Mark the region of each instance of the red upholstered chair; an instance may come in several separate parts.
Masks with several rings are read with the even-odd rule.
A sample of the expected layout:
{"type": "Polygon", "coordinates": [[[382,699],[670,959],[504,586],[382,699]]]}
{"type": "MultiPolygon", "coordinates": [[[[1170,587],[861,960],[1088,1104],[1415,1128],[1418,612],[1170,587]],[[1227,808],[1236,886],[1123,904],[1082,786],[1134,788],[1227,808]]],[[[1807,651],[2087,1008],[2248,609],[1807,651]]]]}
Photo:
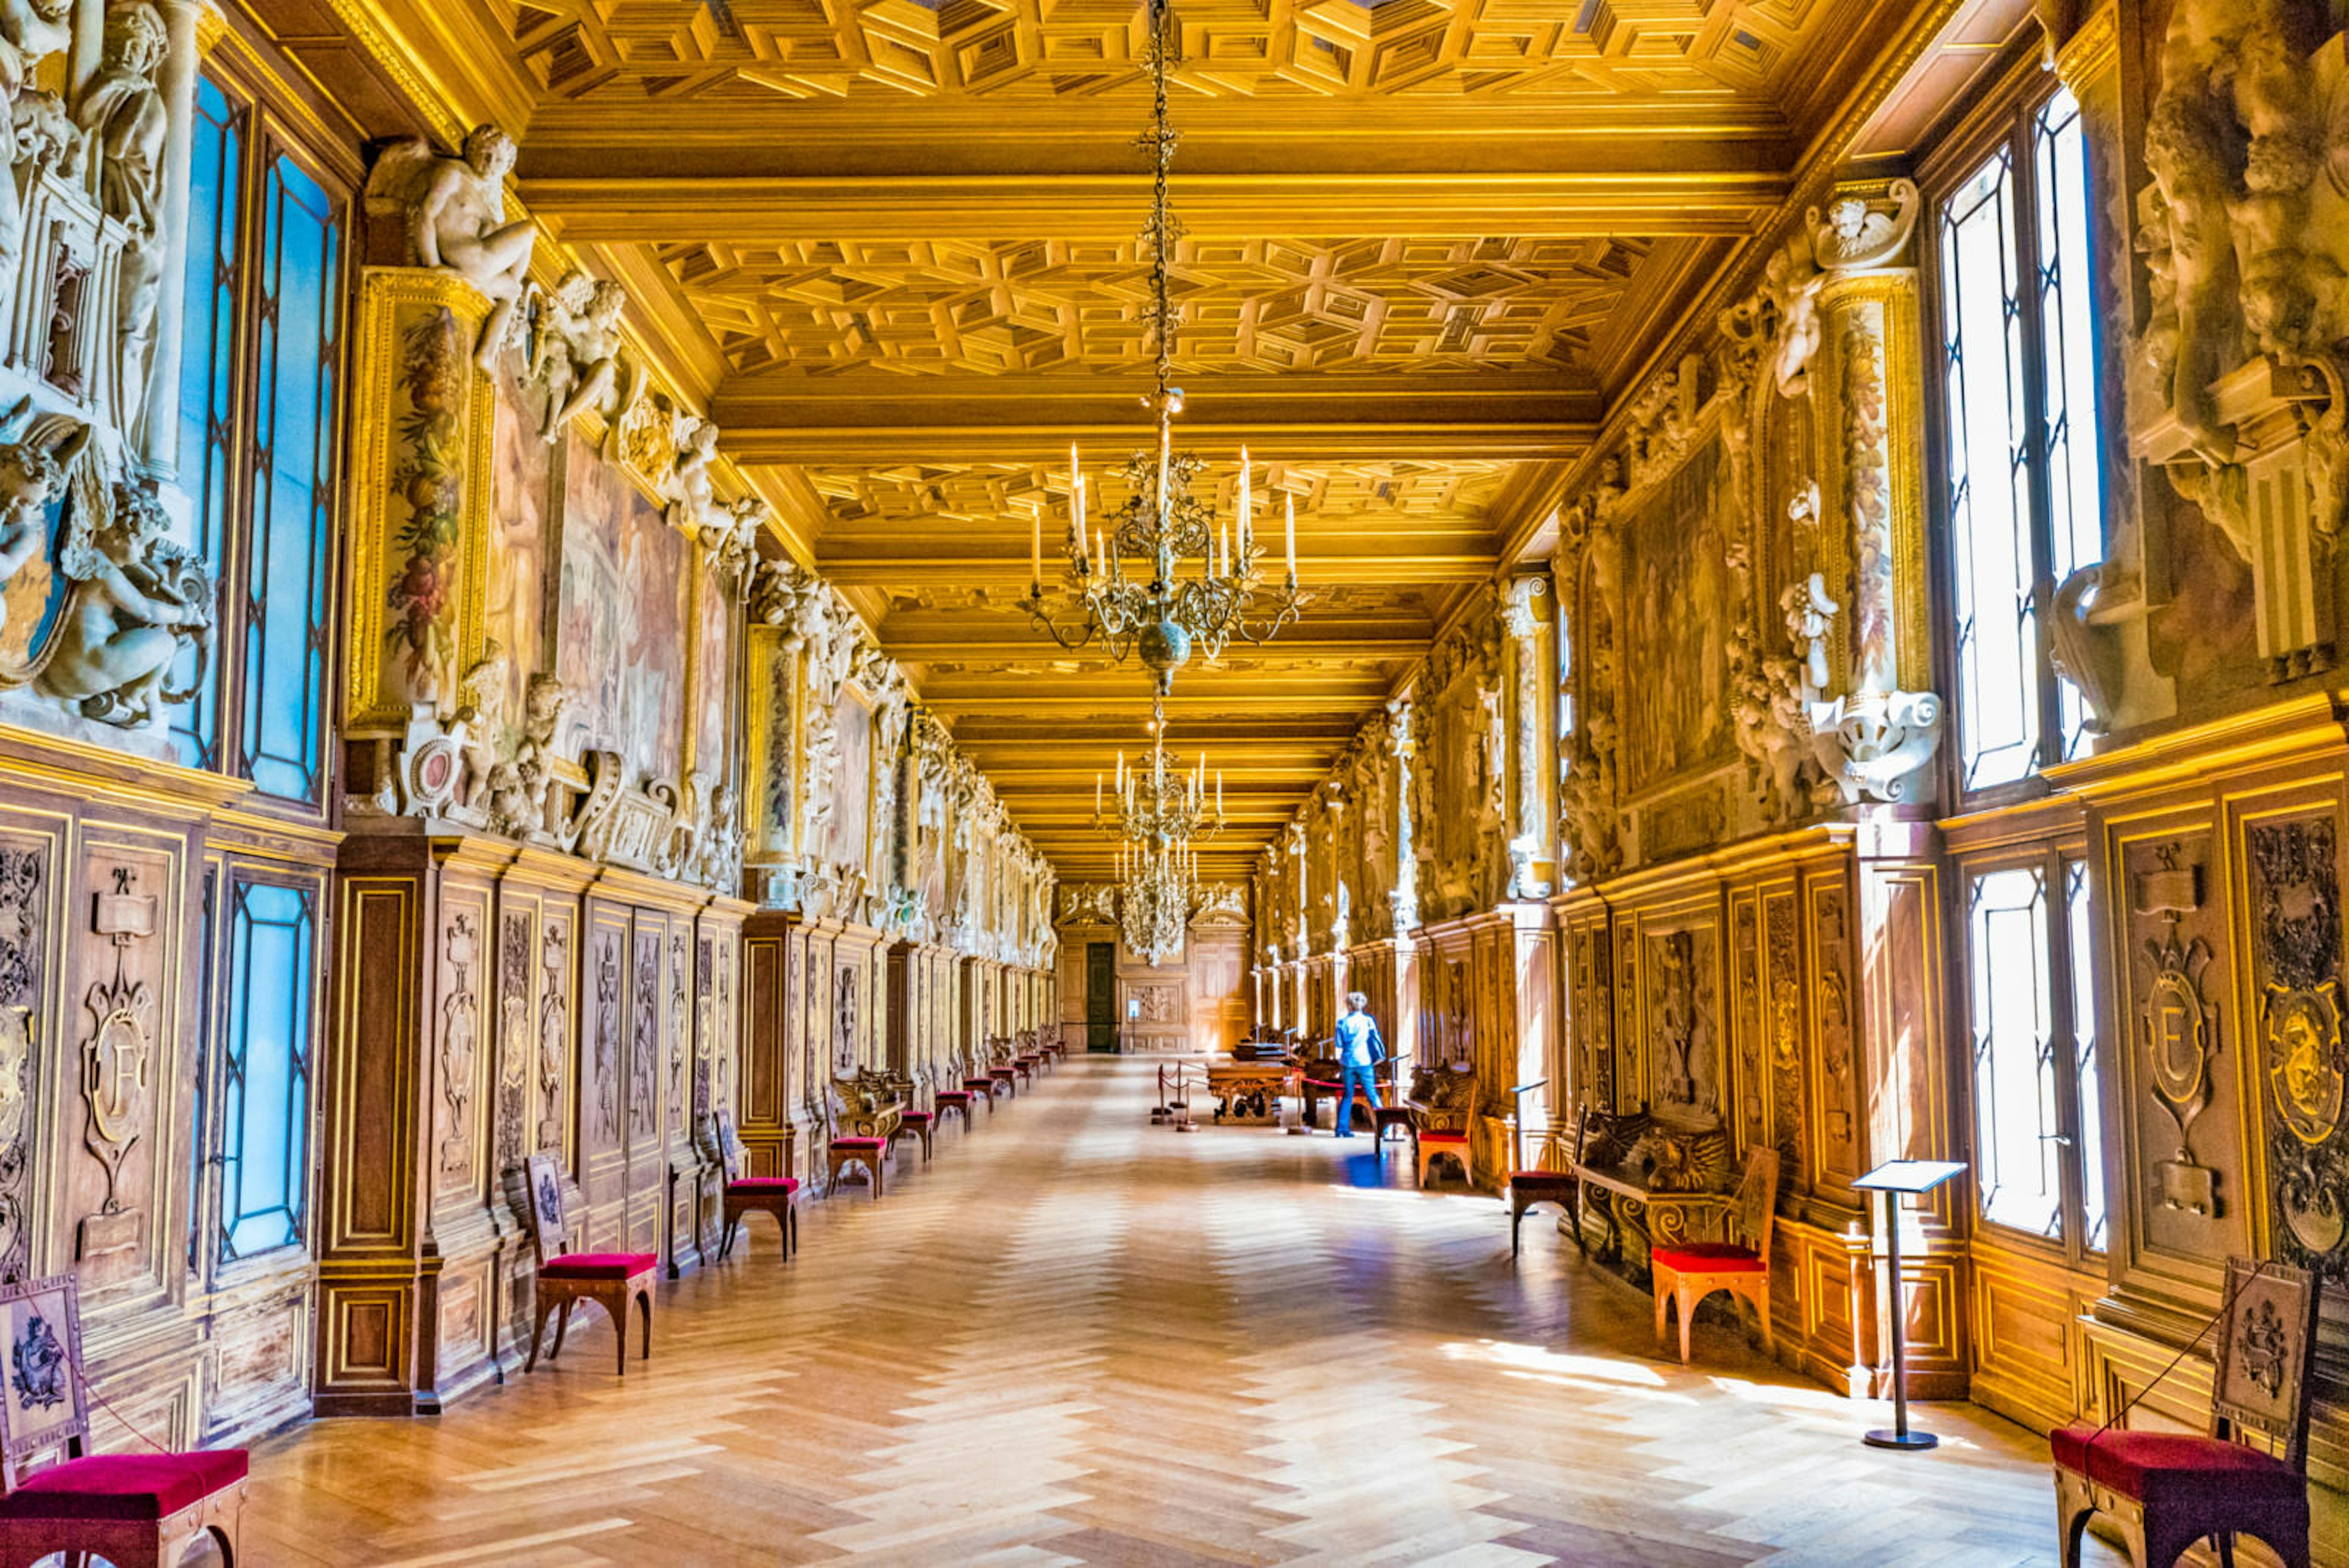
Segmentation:
{"type": "Polygon", "coordinates": [[[989,1065],[989,1052],[986,1045],[975,1044],[971,1051],[963,1087],[975,1094],[985,1096],[991,1115],[996,1093],[999,1089],[1008,1096],[1017,1092],[1009,1070],[999,1073],[989,1065]]]}
{"type": "Polygon", "coordinates": [[[884,1137],[841,1134],[838,1129],[839,1096],[828,1084],[823,1101],[828,1172],[826,1197],[833,1192],[843,1171],[851,1166],[860,1167],[867,1173],[876,1202],[885,1195],[885,1179],[891,1139],[884,1137]]]}
{"type": "Polygon", "coordinates": [[[719,1111],[712,1118],[713,1132],[725,1177],[722,1196],[723,1237],[717,1255],[721,1259],[730,1256],[737,1231],[748,1212],[769,1212],[777,1221],[786,1261],[797,1251],[796,1203],[802,1184],[794,1178],[746,1176],[740,1171],[741,1155],[730,1112],[719,1111]]]}
{"type": "Polygon", "coordinates": [[[655,1253],[567,1252],[561,1175],[555,1158],[543,1153],[528,1156],[523,1167],[528,1228],[536,1259],[535,1286],[537,1305],[531,1352],[524,1371],[533,1370],[547,1318],[559,1305],[561,1312],[550,1362],[560,1356],[573,1309],[583,1300],[603,1307],[616,1328],[616,1372],[625,1376],[627,1310],[632,1300],[641,1313],[641,1357],[649,1360],[653,1316],[652,1289],[658,1259],[655,1253]]]}
{"type": "Polygon", "coordinates": [[[932,1158],[936,1112],[931,1108],[916,1108],[917,1086],[912,1076],[893,1072],[884,1075],[889,1089],[900,1105],[895,1127],[887,1134],[893,1145],[899,1137],[917,1137],[925,1164],[932,1158]]]}
{"type": "Polygon", "coordinates": [[[1031,1070],[1035,1075],[1050,1071],[1051,1064],[1051,1054],[1040,1044],[1037,1030],[1023,1030],[1019,1036],[1019,1050],[1017,1061],[1031,1064],[1031,1070]]]}
{"type": "Polygon", "coordinates": [[[1669,1308],[1677,1305],[1680,1322],[1680,1353],[1683,1365],[1690,1360],[1691,1319],[1695,1306],[1714,1291],[1725,1290],[1756,1310],[1765,1349],[1775,1349],[1769,1306],[1769,1257],[1780,1157],[1774,1148],[1759,1148],[1749,1151],[1730,1213],[1725,1218],[1723,1242],[1691,1242],[1651,1249],[1657,1339],[1665,1340],[1669,1308]]]}
{"type": "Polygon", "coordinates": [[[975,1096],[985,1098],[992,1113],[991,1082],[983,1088],[974,1089],[958,1055],[949,1057],[940,1081],[941,1085],[961,1084],[961,1087],[941,1086],[934,1089],[931,1096],[935,1117],[940,1123],[948,1112],[959,1116],[967,1131],[971,1127],[970,1108],[975,1096]]]}
{"type": "Polygon", "coordinates": [[[1023,1072],[1014,1059],[1010,1043],[999,1037],[993,1037],[988,1042],[988,1064],[987,1070],[992,1084],[1001,1086],[1009,1096],[1016,1098],[1019,1082],[1024,1077],[1032,1081],[1032,1072],[1023,1072]]]}
{"type": "Polygon", "coordinates": [[[2306,1454],[2312,1404],[2310,1384],[2319,1312],[2319,1282],[2305,1270],[2232,1257],[2227,1268],[2227,1297],[2218,1320],[2209,1436],[2074,1425],[2050,1435],[2064,1568],[2079,1568],[2083,1532],[2091,1512],[2103,1512],[2119,1527],[2137,1568],[2169,1568],[2186,1550],[2205,1537],[2215,1539],[2220,1563],[2231,1568],[2235,1535],[2252,1535],[2267,1544],[2289,1568],[2308,1568],[2311,1559],[2306,1454]],[[2242,1444],[2245,1433],[2258,1434],[2282,1451],[2280,1457],[2242,1444]]]}
{"type": "Polygon", "coordinates": [[[82,1376],[76,1289],[71,1274],[0,1288],[0,1314],[7,1334],[5,1396],[0,1397],[0,1476],[8,1494],[0,1500],[0,1568],[25,1568],[57,1552],[75,1564],[100,1556],[120,1568],[169,1568],[208,1535],[231,1568],[239,1563],[241,1511],[247,1490],[248,1458],[245,1449],[85,1455],[89,1426],[82,1376]],[[28,1476],[21,1469],[27,1457],[61,1449],[65,1458],[28,1476]]]}

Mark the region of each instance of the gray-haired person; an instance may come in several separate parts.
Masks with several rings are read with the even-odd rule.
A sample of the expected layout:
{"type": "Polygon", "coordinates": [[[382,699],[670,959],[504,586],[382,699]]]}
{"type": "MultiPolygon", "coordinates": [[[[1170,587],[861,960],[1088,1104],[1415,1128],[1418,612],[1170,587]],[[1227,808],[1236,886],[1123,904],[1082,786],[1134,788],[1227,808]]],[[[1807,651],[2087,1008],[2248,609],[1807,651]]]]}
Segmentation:
{"type": "Polygon", "coordinates": [[[1342,1093],[1336,1120],[1335,1137],[1353,1137],[1351,1118],[1357,1085],[1374,1109],[1382,1106],[1376,1080],[1376,1066],[1386,1058],[1386,1047],[1375,1022],[1367,1012],[1367,994],[1353,991],[1347,995],[1347,1012],[1337,1020],[1335,1034],[1342,1077],[1342,1093]]]}

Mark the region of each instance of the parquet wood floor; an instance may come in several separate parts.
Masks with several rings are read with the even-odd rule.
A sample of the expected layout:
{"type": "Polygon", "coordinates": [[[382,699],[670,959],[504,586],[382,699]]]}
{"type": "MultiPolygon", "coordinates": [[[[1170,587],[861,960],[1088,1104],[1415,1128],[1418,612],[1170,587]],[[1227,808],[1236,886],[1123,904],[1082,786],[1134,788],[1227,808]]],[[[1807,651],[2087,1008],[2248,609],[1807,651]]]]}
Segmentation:
{"type": "Polygon", "coordinates": [[[663,1287],[654,1360],[612,1378],[607,1324],[577,1325],[562,1363],[474,1397],[437,1420],[316,1422],[257,1449],[244,1540],[252,1564],[798,1564],[854,1558],[897,1564],[1339,1564],[1943,1565],[2054,1563],[2053,1501],[2041,1440],[1971,1406],[1925,1410],[1944,1447],[1924,1457],[1865,1449],[1857,1434],[1889,1417],[1790,1377],[1723,1328],[1702,1325],[1691,1369],[1654,1347],[1647,1300],[1582,1265],[1547,1225],[1528,1223],[1525,1259],[1512,1267],[1506,1212],[1491,1197],[1411,1192],[1404,1152],[1239,1125],[1184,1135],[1147,1125],[1152,1070],[1142,1062],[1079,1059],[893,1180],[885,1202],[844,1195],[805,1212],[802,1256],[786,1267],[766,1225],[732,1261],[663,1287]]]}

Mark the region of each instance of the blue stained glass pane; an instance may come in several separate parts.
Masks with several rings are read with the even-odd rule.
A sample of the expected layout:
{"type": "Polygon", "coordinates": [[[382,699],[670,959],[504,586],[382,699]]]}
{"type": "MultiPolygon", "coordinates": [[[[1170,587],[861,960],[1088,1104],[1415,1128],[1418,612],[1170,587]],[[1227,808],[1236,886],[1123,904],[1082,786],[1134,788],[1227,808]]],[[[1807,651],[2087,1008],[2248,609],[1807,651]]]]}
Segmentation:
{"type": "MultiPolygon", "coordinates": [[[[218,582],[224,580],[225,541],[233,480],[233,431],[237,289],[241,272],[238,234],[243,115],[213,81],[199,76],[191,130],[191,171],[186,255],[181,291],[183,316],[174,459],[179,484],[193,502],[193,543],[218,582]]],[[[201,769],[219,766],[219,662],[215,659],[212,673],[190,703],[171,707],[169,722],[182,763],[201,769]]],[[[172,675],[175,688],[191,685],[194,674],[192,652],[183,654],[172,675]]]]}
{"type": "Polygon", "coordinates": [[[307,1187],[307,1147],[315,912],[312,890],[258,882],[239,882],[234,892],[222,1091],[222,1260],[232,1261],[302,1241],[307,1187]]]}
{"type": "Polygon", "coordinates": [[[338,345],[340,206],[288,156],[273,159],[266,176],[256,409],[254,543],[246,639],[247,699],[243,733],[244,767],[258,787],[271,794],[314,801],[320,775],[326,651],[327,578],[338,345]]]}

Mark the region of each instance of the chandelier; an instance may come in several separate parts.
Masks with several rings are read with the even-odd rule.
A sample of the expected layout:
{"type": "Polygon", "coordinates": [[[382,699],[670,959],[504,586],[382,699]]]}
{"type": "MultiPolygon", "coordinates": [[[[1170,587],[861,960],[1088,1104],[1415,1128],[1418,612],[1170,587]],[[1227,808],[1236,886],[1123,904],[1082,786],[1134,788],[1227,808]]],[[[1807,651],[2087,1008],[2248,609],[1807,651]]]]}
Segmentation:
{"type": "Polygon", "coordinates": [[[1302,603],[1297,582],[1293,496],[1285,498],[1286,576],[1278,589],[1267,583],[1254,528],[1251,470],[1246,447],[1241,450],[1236,520],[1218,520],[1210,502],[1191,493],[1206,464],[1195,456],[1173,451],[1172,420],[1183,409],[1184,393],[1171,383],[1174,315],[1168,273],[1180,227],[1168,211],[1168,172],[1178,137],[1168,123],[1168,73],[1174,49],[1168,0],[1148,0],[1149,28],[1145,58],[1154,90],[1154,125],[1137,140],[1155,159],[1152,213],[1139,237],[1149,252],[1151,295],[1144,315],[1155,348],[1154,390],[1144,401],[1156,418],[1157,451],[1136,451],[1119,469],[1127,497],[1101,528],[1090,525],[1085,477],[1075,448],[1071,450],[1070,524],[1063,586],[1072,603],[1061,614],[1045,598],[1040,509],[1031,522],[1031,587],[1022,603],[1036,624],[1066,650],[1100,641],[1113,662],[1137,654],[1163,696],[1195,648],[1215,659],[1234,637],[1261,644],[1298,617],[1302,603]]]}
{"type": "Polygon", "coordinates": [[[1190,771],[1167,770],[1162,723],[1154,723],[1154,740],[1148,768],[1127,770],[1122,751],[1118,755],[1112,809],[1104,810],[1102,777],[1096,777],[1096,826],[1117,836],[1120,930],[1127,949],[1154,966],[1181,953],[1196,886],[1197,865],[1195,840],[1214,836],[1224,826],[1221,775],[1216,773],[1211,798],[1204,753],[1190,771]]]}

